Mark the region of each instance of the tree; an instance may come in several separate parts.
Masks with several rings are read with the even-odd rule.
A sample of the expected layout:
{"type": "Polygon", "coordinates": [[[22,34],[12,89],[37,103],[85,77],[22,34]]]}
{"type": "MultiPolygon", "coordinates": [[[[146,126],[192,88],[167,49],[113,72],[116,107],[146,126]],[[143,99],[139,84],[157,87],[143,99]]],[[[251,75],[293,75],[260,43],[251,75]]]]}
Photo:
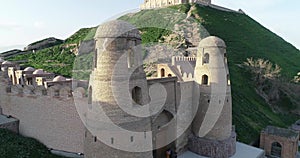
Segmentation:
{"type": "Polygon", "coordinates": [[[255,60],[252,58],[247,58],[247,61],[243,64],[248,70],[254,74],[255,78],[255,80],[259,85],[264,83],[267,79],[272,80],[279,78],[277,77],[280,77],[281,68],[277,64],[273,65],[269,60],[265,60],[260,58],[256,60],[255,60]]]}
{"type": "Polygon", "coordinates": [[[254,77],[253,78],[256,83],[258,93],[267,101],[270,102],[275,102],[279,100],[280,99],[279,92],[280,81],[277,79],[280,77],[281,67],[276,64],[272,64],[269,60],[265,60],[260,58],[256,60],[252,58],[247,58],[247,61],[243,63],[243,65],[246,69],[252,73],[254,77]]]}

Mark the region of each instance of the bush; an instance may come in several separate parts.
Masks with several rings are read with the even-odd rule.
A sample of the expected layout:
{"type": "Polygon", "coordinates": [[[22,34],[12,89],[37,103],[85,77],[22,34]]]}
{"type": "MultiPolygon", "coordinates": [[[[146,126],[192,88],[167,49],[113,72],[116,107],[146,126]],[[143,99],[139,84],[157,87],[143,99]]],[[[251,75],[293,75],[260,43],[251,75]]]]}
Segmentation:
{"type": "Polygon", "coordinates": [[[49,150],[42,144],[35,140],[31,138],[22,137],[22,136],[16,134],[4,129],[0,129],[0,153],[1,157],[6,158],[62,158],[62,157],[51,154],[49,150]]]}

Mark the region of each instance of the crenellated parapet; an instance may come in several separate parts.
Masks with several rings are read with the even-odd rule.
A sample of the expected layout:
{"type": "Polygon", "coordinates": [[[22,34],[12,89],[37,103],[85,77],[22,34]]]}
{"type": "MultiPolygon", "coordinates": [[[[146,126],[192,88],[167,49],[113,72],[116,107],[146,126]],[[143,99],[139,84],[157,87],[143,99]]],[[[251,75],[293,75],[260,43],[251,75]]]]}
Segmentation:
{"type": "Polygon", "coordinates": [[[81,87],[78,87],[73,90],[70,87],[66,86],[54,86],[47,88],[40,86],[35,87],[31,85],[27,85],[23,86],[19,85],[8,85],[6,88],[6,93],[10,95],[14,95],[22,97],[44,97],[63,98],[70,98],[74,97],[79,98],[84,98],[88,97],[85,95],[87,94],[85,88],[81,87]]]}
{"type": "Polygon", "coordinates": [[[185,73],[185,71],[182,75],[183,80],[186,81],[194,81],[194,77],[192,73],[185,73]]]}
{"type": "Polygon", "coordinates": [[[175,62],[186,61],[196,61],[197,58],[195,57],[191,57],[179,56],[176,56],[172,57],[172,65],[175,65],[177,63],[175,62]]]}
{"type": "Polygon", "coordinates": [[[57,98],[70,98],[74,96],[81,98],[86,97],[86,90],[88,86],[88,81],[68,79],[62,76],[57,76],[53,73],[47,72],[41,69],[35,69],[31,67],[28,67],[22,70],[20,68],[17,64],[4,60],[0,58],[0,63],[1,69],[0,76],[2,84],[6,86],[5,90],[7,94],[20,96],[21,97],[27,96],[30,97],[40,97],[45,96],[57,98]]]}

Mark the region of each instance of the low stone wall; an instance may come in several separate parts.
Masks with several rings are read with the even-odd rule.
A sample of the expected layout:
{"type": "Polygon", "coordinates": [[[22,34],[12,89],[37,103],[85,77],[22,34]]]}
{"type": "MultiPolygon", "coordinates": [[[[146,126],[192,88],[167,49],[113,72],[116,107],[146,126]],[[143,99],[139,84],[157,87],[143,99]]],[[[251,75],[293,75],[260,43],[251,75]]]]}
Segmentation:
{"type": "Polygon", "coordinates": [[[236,153],[236,133],[234,132],[232,132],[232,134],[228,139],[221,141],[205,139],[206,138],[201,138],[194,136],[190,136],[189,140],[189,144],[188,146],[189,150],[197,154],[208,157],[217,157],[228,158],[232,156],[236,153]]]}
{"type": "MultiPolygon", "coordinates": [[[[57,97],[49,95],[43,96],[36,95],[24,93],[23,94],[15,93],[7,93],[6,88],[6,82],[0,82],[0,105],[2,109],[4,115],[11,116],[20,120],[19,129],[20,134],[27,137],[31,137],[36,139],[47,146],[47,147],[64,151],[80,153],[83,153],[83,149],[84,135],[85,127],[77,111],[77,106],[76,108],[75,103],[79,105],[83,109],[87,108],[87,98],[83,98],[79,99],[75,102],[73,97],[57,97]]],[[[79,95],[78,95],[80,97],[84,97],[79,95]]],[[[84,113],[84,110],[81,111],[84,113]]]]}

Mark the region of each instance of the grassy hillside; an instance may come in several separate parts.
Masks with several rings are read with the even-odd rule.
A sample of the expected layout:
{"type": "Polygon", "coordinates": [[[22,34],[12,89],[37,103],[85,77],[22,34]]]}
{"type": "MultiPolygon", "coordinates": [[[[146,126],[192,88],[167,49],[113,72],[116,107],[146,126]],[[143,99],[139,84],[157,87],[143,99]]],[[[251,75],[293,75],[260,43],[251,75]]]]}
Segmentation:
{"type": "MultiPolygon", "coordinates": [[[[300,70],[300,52],[294,47],[275,34],[270,31],[246,15],[237,13],[220,11],[209,7],[197,6],[196,10],[192,11],[192,16],[207,29],[210,34],[220,37],[226,42],[232,83],[233,107],[233,122],[236,127],[238,135],[238,140],[246,143],[250,143],[258,139],[261,129],[269,125],[274,125],[282,127],[286,127],[292,124],[297,118],[297,116],[290,114],[282,114],[273,112],[268,104],[255,91],[255,84],[251,79],[252,75],[237,65],[240,64],[250,57],[267,59],[274,63],[278,64],[282,69],[282,76],[287,79],[291,80],[294,75],[300,70]]],[[[161,9],[157,10],[142,11],[133,15],[127,16],[121,18],[139,27],[143,27],[144,23],[158,23],[161,21],[168,21],[173,19],[155,18],[150,17],[168,17],[164,15],[159,15],[159,13],[166,9],[161,9]]],[[[190,10],[191,5],[178,5],[170,8],[186,13],[190,10]]],[[[147,41],[159,41],[155,38],[161,36],[157,35],[156,37],[148,36],[153,38],[147,41]]],[[[163,35],[163,31],[157,31],[156,33],[163,35]]]]}
{"type": "Polygon", "coordinates": [[[52,72],[57,74],[61,74],[68,77],[71,77],[72,73],[71,72],[73,68],[73,62],[75,58],[74,54],[71,50],[75,48],[74,46],[70,47],[66,47],[63,45],[60,45],[48,48],[37,51],[34,53],[19,55],[9,58],[6,60],[13,61],[26,61],[20,65],[26,67],[30,66],[35,68],[38,69],[43,69],[49,72],[52,72]]]}
{"type": "Polygon", "coordinates": [[[94,36],[97,28],[95,27],[91,28],[83,28],[76,32],[71,36],[65,40],[65,43],[69,44],[72,43],[78,43],[82,41],[89,40],[93,39],[94,36]]]}
{"type": "Polygon", "coordinates": [[[26,67],[30,66],[39,69],[43,69],[49,72],[51,72],[62,75],[67,77],[71,77],[72,75],[73,65],[75,58],[76,57],[74,53],[77,51],[77,47],[80,43],[81,41],[90,40],[93,38],[96,30],[96,28],[82,28],[71,36],[65,40],[63,44],[59,44],[52,47],[39,50],[34,53],[19,55],[7,58],[6,60],[13,61],[24,61],[21,65],[22,67],[26,67]]]}
{"type": "Polygon", "coordinates": [[[33,139],[30,138],[26,138],[15,134],[9,131],[2,129],[0,129],[0,152],[1,158],[62,158],[62,157],[51,154],[46,147],[37,141],[33,139]]]}

